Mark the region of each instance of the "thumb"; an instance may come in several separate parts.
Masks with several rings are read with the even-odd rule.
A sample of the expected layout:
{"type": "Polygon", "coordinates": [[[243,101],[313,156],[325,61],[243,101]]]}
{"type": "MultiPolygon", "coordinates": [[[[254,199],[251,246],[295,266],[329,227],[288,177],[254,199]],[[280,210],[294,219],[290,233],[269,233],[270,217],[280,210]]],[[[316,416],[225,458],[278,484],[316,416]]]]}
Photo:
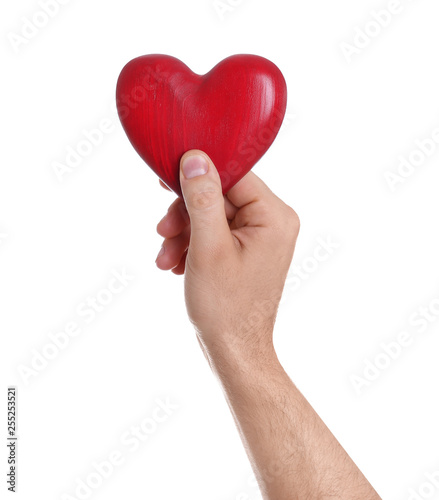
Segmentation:
{"type": "Polygon", "coordinates": [[[191,150],[184,154],[180,163],[180,183],[187,210],[190,218],[191,228],[190,247],[195,251],[209,250],[214,248],[224,250],[224,246],[233,243],[232,235],[227,221],[220,177],[216,168],[208,155],[199,150],[191,150]]]}

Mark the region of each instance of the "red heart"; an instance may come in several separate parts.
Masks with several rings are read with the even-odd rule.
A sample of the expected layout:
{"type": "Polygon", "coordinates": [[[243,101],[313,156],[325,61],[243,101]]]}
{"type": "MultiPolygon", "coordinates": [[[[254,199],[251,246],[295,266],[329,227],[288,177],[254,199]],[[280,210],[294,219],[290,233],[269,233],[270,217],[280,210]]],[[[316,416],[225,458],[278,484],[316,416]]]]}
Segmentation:
{"type": "Polygon", "coordinates": [[[190,149],[201,149],[209,155],[219,172],[224,194],[247,173],[269,148],[278,133],[285,113],[287,96],[286,83],[280,70],[270,60],[254,55],[234,55],[223,60],[204,76],[197,75],[178,59],[165,55],[146,55],[132,60],[123,69],[118,79],[116,96],[118,113],[122,124],[135,150],[163,181],[178,194],[182,196],[179,180],[179,163],[183,154],[190,149]]]}

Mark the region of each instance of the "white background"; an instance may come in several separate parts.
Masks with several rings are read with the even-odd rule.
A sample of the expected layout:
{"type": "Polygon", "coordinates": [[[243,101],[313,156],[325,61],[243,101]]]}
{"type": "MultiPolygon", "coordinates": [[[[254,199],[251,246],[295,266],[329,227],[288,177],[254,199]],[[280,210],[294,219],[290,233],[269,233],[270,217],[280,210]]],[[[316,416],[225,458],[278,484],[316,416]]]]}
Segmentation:
{"type": "Polygon", "coordinates": [[[14,45],[13,38],[42,8],[36,0],[1,0],[1,54],[0,301],[2,416],[1,490],[6,491],[6,386],[18,385],[18,498],[52,500],[75,497],[75,487],[93,473],[93,463],[107,460],[111,450],[120,450],[125,460],[88,498],[253,500],[260,497],[250,477],[250,468],[219,386],[211,374],[188,322],[183,299],[183,278],[157,270],[154,261],[162,241],[154,229],[175,196],[161,189],[155,176],[131,148],[114,111],[114,92],[119,71],[131,58],[152,52],[177,56],[197,73],[205,73],[223,58],[236,53],[253,53],[272,59],[284,73],[289,93],[287,120],[273,146],[253,170],[298,213],[303,223],[295,257],[296,265],[315,266],[298,285],[292,277],[287,283],[275,334],[278,353],[284,367],[384,499],[409,499],[411,488],[423,498],[439,498],[439,484],[428,486],[425,474],[439,471],[438,336],[437,307],[424,332],[412,324],[410,317],[439,297],[438,153],[427,158],[392,191],[384,172],[397,172],[400,154],[407,158],[439,125],[438,0],[405,0],[388,24],[348,62],[340,44],[353,43],[357,28],[374,30],[372,12],[388,8],[388,1],[343,0],[304,2],[235,0],[222,15],[211,0],[136,1],[70,0],[30,39],[14,45]],[[26,384],[17,367],[31,364],[34,349],[41,353],[53,334],[74,320],[83,330],[26,384]],[[54,162],[64,163],[68,147],[76,148],[86,130],[97,128],[102,120],[110,120],[112,131],[74,170],[58,179],[53,168],[54,162]],[[179,406],[134,453],[120,442],[121,435],[155,411],[157,397],[179,406]],[[133,279],[88,325],[77,313],[77,306],[106,287],[113,271],[125,270],[133,279]],[[404,330],[412,341],[369,385],[356,392],[351,376],[363,376],[366,360],[372,361],[404,330]],[[339,246],[316,267],[311,259],[321,237],[339,246]]]}

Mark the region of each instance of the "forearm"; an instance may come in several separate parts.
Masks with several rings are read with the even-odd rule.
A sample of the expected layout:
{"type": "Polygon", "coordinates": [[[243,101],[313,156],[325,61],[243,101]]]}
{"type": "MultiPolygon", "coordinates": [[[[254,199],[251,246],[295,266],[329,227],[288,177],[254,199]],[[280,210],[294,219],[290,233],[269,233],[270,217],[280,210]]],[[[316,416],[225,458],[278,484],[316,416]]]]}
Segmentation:
{"type": "Polygon", "coordinates": [[[292,382],[281,366],[273,348],[269,346],[259,349],[252,347],[241,348],[231,342],[219,347],[206,349],[210,364],[220,381],[264,497],[268,500],[324,499],[328,498],[372,500],[380,498],[332,434],[292,382]]]}

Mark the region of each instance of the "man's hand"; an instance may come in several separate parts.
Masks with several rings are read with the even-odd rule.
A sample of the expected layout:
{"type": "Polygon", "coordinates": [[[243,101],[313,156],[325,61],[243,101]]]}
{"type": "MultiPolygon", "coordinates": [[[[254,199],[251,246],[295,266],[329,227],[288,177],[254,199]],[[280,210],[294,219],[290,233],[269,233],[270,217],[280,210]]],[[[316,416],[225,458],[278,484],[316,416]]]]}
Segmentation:
{"type": "Polygon", "coordinates": [[[299,220],[294,211],[273,194],[257,176],[250,172],[223,197],[218,172],[208,157],[200,151],[189,151],[182,158],[180,179],[184,200],[176,199],[158,226],[158,232],[166,238],[156,264],[162,269],[171,269],[177,274],[185,274],[185,293],[188,312],[197,332],[199,341],[213,371],[220,381],[264,498],[268,500],[336,499],[341,500],[378,500],[379,496],[284,371],[277,358],[273,345],[273,330],[277,309],[299,231],[299,220]]]}
{"type": "Polygon", "coordinates": [[[272,348],[272,334],[276,313],[299,231],[299,220],[294,210],[273,194],[255,174],[250,172],[223,197],[220,178],[216,169],[209,157],[200,151],[193,150],[183,155],[180,179],[184,200],[177,199],[171,206],[167,214],[158,225],[157,230],[165,239],[163,244],[164,252],[157,258],[157,266],[162,269],[173,269],[177,273],[185,273],[185,294],[188,313],[206,350],[220,349],[231,343],[239,350],[257,349],[262,352],[272,348]]]}

